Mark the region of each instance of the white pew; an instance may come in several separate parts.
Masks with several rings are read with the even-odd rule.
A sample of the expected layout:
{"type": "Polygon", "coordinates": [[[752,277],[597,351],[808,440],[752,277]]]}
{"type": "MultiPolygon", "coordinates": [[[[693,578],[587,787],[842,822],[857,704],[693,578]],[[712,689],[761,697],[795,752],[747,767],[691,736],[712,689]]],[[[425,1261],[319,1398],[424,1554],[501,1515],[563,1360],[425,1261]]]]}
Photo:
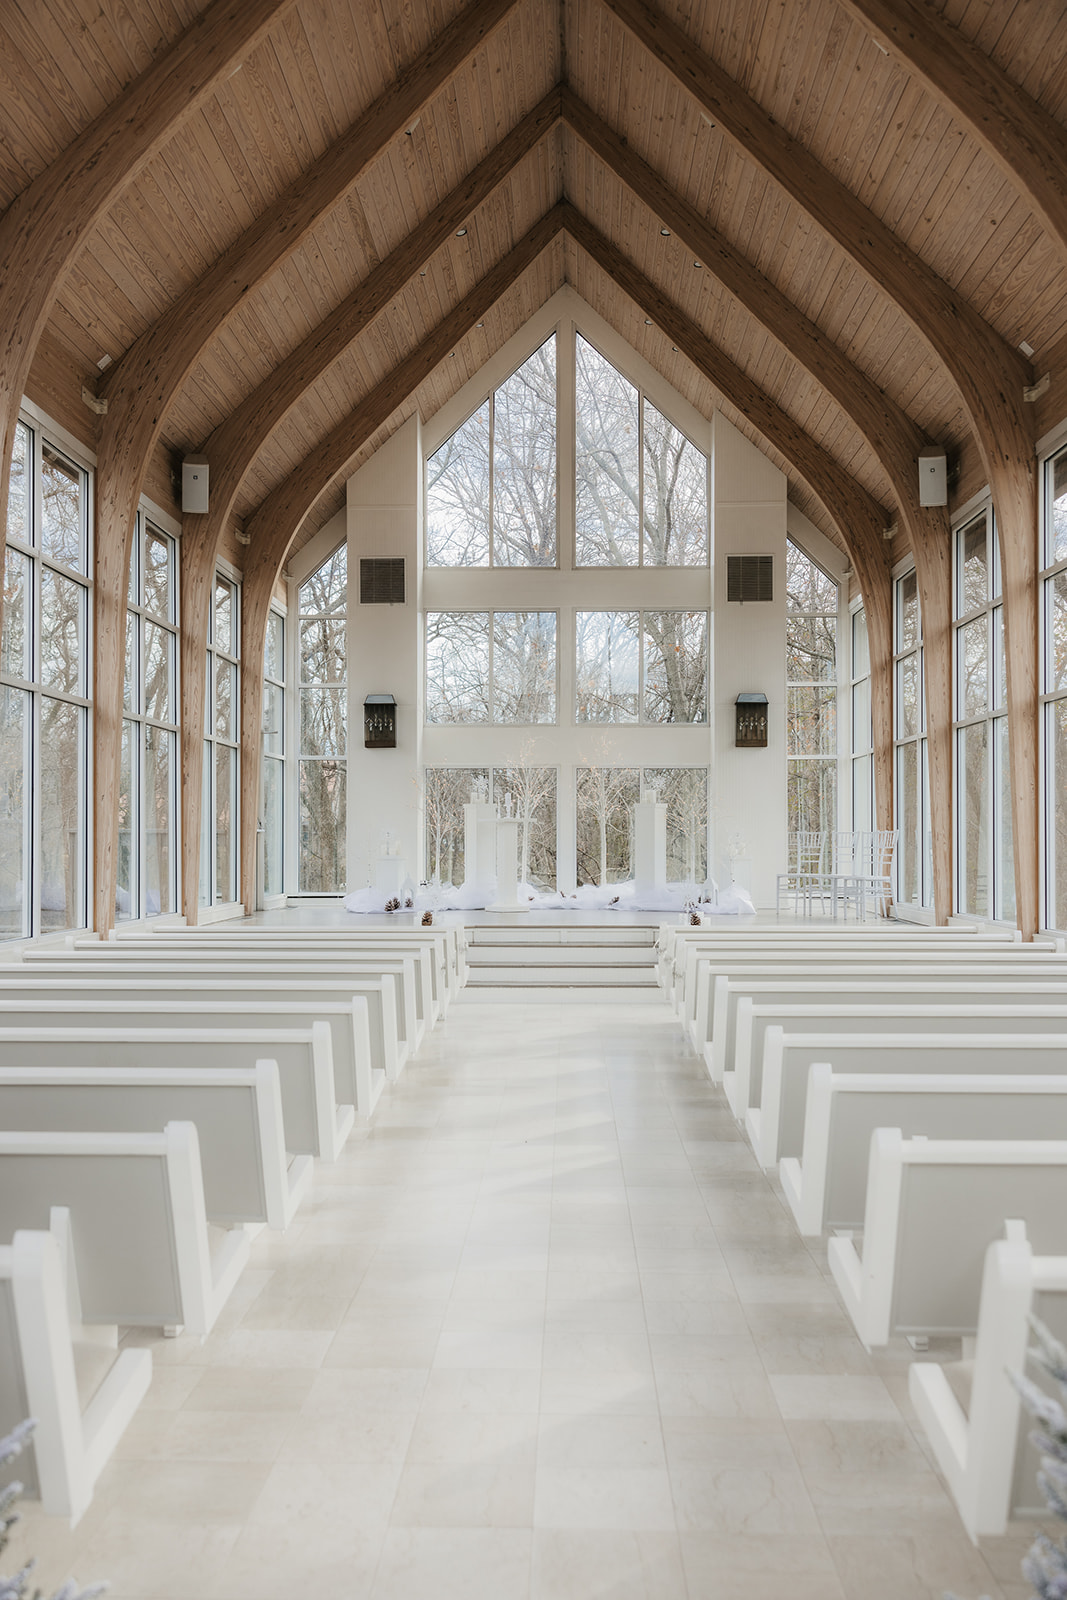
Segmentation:
{"type": "Polygon", "coordinates": [[[802,1236],[815,1236],[830,1230],[859,1229],[863,1224],[871,1136],[877,1127],[900,1127],[904,1138],[1000,1139],[1067,1138],[1067,1056],[1061,1073],[1037,1074],[1017,1073],[914,1074],[910,1072],[842,1074],[823,1061],[812,1065],[809,1073],[802,1155],[782,1157],[779,1171],[783,1190],[802,1236]]]}
{"type": "Polygon", "coordinates": [[[687,1026],[698,1026],[698,974],[705,964],[725,971],[731,962],[761,960],[777,963],[795,959],[808,960],[815,954],[823,963],[875,957],[888,963],[906,959],[925,959],[928,955],[940,960],[952,957],[969,959],[972,954],[980,952],[1014,956],[1026,947],[1002,938],[989,939],[973,933],[931,936],[929,930],[913,930],[907,933],[872,934],[859,930],[822,938],[811,944],[780,936],[746,940],[742,943],[720,937],[688,939],[676,945],[672,989],[675,1005],[687,1026]]]}
{"type": "Polygon", "coordinates": [[[38,1497],[46,1514],[69,1518],[73,1527],[90,1504],[95,1483],[150,1384],[152,1369],[151,1351],[135,1349],[119,1352],[84,1410],[79,1399],[63,1250],[51,1231],[17,1230],[11,1245],[0,1248],[0,1326],[0,1433],[6,1434],[29,1415],[37,1421],[32,1441],[19,1463],[18,1474],[29,1494],[38,1497]]]}
{"type": "Polygon", "coordinates": [[[760,1105],[746,1110],[745,1128],[759,1164],[766,1170],[784,1157],[802,1154],[809,1075],[813,1063],[829,1061],[834,1070],[841,1073],[974,1074],[987,1073],[1048,1075],[1067,1072],[1067,1042],[1062,1034],[1038,1034],[1028,1031],[992,1035],[988,1033],[820,1034],[788,1035],[775,1026],[766,1030],[760,1105]]]}
{"type": "Polygon", "coordinates": [[[180,1068],[194,1060],[198,1069],[250,1068],[261,1058],[276,1060],[279,1075],[285,1151],[335,1162],[354,1123],[354,1106],[336,1104],[330,1023],[318,1020],[305,1029],[146,1027],[127,1026],[145,1011],[90,1010],[91,1001],[68,1012],[66,1002],[53,1002],[48,1010],[60,1026],[11,1025],[16,1013],[0,1009],[0,1066],[77,1066],[95,1070],[143,1066],[180,1068]]]}
{"type": "Polygon", "coordinates": [[[766,1029],[779,1025],[786,1034],[819,1033],[975,1032],[978,1026],[992,1034],[1025,1030],[1056,1034],[1067,1029],[1067,994],[1059,1004],[1049,1004],[1047,990],[1039,987],[1037,992],[1017,996],[1012,1004],[986,1004],[985,995],[971,992],[952,1003],[952,990],[943,991],[947,1003],[885,1003],[878,997],[865,1004],[833,1005],[812,1001],[812,992],[805,994],[805,1003],[756,1004],[750,995],[739,995],[736,1004],[734,1068],[723,1072],[722,1085],[734,1113],[742,1122],[749,1105],[760,1103],[762,1062],[766,1029]]]}
{"type": "MultiPolygon", "coordinates": [[[[435,1022],[444,1015],[460,984],[455,942],[442,931],[413,929],[391,937],[377,933],[354,935],[343,930],[290,932],[276,928],[245,928],[242,924],[227,932],[225,924],[215,929],[167,929],[123,935],[108,941],[107,948],[133,949],[143,953],[220,950],[256,954],[278,953],[300,957],[323,954],[342,959],[349,957],[364,958],[369,954],[395,955],[399,954],[428,955],[433,1005],[429,1020],[435,1022]]],[[[77,951],[99,949],[102,942],[93,936],[69,937],[68,947],[77,951]]]]}
{"type": "Polygon", "coordinates": [[[209,1333],[249,1257],[250,1236],[246,1228],[230,1229],[213,1242],[208,1232],[196,1127],[190,1122],[171,1122],[161,1134],[0,1132],[0,1237],[47,1223],[55,1205],[69,1209],[84,1322],[180,1329],[202,1336],[209,1333]]]}
{"type": "Polygon", "coordinates": [[[275,1061],[260,1060],[251,1068],[30,1066],[0,1067],[0,1128],[8,1130],[99,1133],[160,1131],[170,1122],[193,1122],[197,1128],[206,1216],[216,1227],[263,1223],[280,1230],[287,1228],[311,1182],[313,1159],[307,1154],[288,1159],[284,1143],[279,1073],[275,1061]]]}
{"type": "Polygon", "coordinates": [[[973,1335],[977,1326],[982,1269],[987,1245],[1003,1234],[1006,1219],[1021,1219],[1036,1249],[1043,1254],[1062,1253],[1067,1242],[1067,1141],[904,1140],[899,1129],[881,1128],[872,1137],[861,1257],[850,1237],[830,1238],[827,1260],[860,1339],[868,1349],[885,1345],[894,1333],[913,1337],[973,1335]]]}
{"type": "Polygon", "coordinates": [[[933,1363],[912,1363],[909,1372],[909,1394],[971,1539],[1005,1534],[1009,1519],[1049,1514],[1036,1477],[1039,1456],[1027,1437],[1031,1421],[1008,1374],[1026,1372],[1042,1387],[1042,1374],[1027,1368],[1026,1353],[1031,1341],[1028,1318],[1033,1313],[1062,1341],[1067,1339],[1067,1254],[1036,1257],[1022,1227],[1008,1225],[1007,1237],[991,1244],[986,1254],[973,1359],[947,1368],[933,1363]]]}
{"type": "Polygon", "coordinates": [[[332,960],[319,955],[290,959],[283,954],[244,957],[211,951],[189,951],[172,957],[166,952],[142,957],[119,946],[99,944],[93,950],[74,955],[61,951],[29,951],[20,963],[0,963],[0,985],[20,976],[36,974],[76,978],[84,973],[132,973],[142,975],[231,975],[236,987],[246,980],[271,979],[283,993],[312,985],[304,980],[312,978],[320,993],[327,982],[342,992],[355,993],[361,980],[392,976],[396,991],[397,1070],[419,1049],[425,1032],[425,1020],[419,1014],[420,977],[429,961],[418,962],[412,957],[332,960]]]}
{"type": "MultiPolygon", "coordinates": [[[[905,1005],[974,1003],[997,1005],[1027,1004],[1033,996],[1050,1005],[1067,1005],[1067,980],[1054,973],[1022,976],[979,974],[965,968],[963,975],[942,972],[928,963],[920,976],[899,973],[874,976],[867,972],[834,968],[816,976],[755,978],[749,976],[717,977],[714,982],[712,1033],[703,1054],[712,1082],[721,1082],[737,1060],[736,1023],[739,1000],[746,995],[756,1004],[823,1003],[829,1008],[867,1002],[905,1005]]],[[[738,1086],[732,1086],[731,1099],[740,1107],[745,1099],[738,1086]]]]}
{"type": "Polygon", "coordinates": [[[52,975],[43,988],[44,973],[23,982],[0,976],[0,1015],[11,1009],[39,1024],[56,1013],[59,1003],[106,1002],[116,1011],[139,1011],[154,1018],[157,1026],[247,1027],[252,1024],[298,1027],[320,1019],[330,1023],[337,1090],[342,1102],[355,1104],[358,1116],[369,1117],[385,1082],[399,1076],[400,1058],[396,1022],[393,975],[348,981],[340,994],[332,984],[236,979],[215,974],[207,978],[191,972],[148,978],[127,972],[101,972],[72,979],[52,975]]]}
{"type": "MultiPolygon", "coordinates": [[[[719,980],[726,977],[740,986],[769,979],[831,981],[868,977],[874,982],[892,980],[903,982],[936,977],[977,980],[1048,981],[1067,985],[1067,957],[1059,952],[1036,951],[1026,946],[1004,945],[1001,949],[979,948],[968,954],[957,951],[899,951],[890,962],[882,951],[843,952],[831,958],[811,953],[794,956],[786,952],[769,957],[728,956],[698,963],[696,974],[696,1008],[689,1030],[695,1048],[700,1055],[716,1030],[715,995],[719,980]]],[[[729,1034],[726,1040],[727,1060],[732,1053],[734,1039],[729,1034]]]]}
{"type": "Polygon", "coordinates": [[[232,936],[262,939],[266,942],[280,941],[290,946],[326,942],[344,943],[351,939],[367,938],[403,941],[412,937],[431,936],[441,942],[447,954],[446,970],[450,992],[458,992],[467,982],[467,930],[461,922],[448,923],[436,922],[426,929],[417,922],[390,921],[357,928],[290,926],[280,922],[223,924],[199,927],[155,919],[149,925],[149,934],[136,927],[125,929],[121,926],[109,934],[110,939],[124,942],[146,937],[212,943],[232,936]]]}

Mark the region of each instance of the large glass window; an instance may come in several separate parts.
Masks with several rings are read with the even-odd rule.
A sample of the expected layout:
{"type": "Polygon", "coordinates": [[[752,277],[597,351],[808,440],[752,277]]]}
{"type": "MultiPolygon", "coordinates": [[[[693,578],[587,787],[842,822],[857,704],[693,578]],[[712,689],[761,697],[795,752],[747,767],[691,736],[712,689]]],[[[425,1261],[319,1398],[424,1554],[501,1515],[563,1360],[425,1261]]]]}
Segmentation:
{"type": "Polygon", "coordinates": [[[992,513],[983,512],[955,532],[955,745],[956,907],[962,914],[1015,920],[1014,876],[1004,641],[999,564],[992,513]]]}
{"type": "Polygon", "coordinates": [[[2,633],[0,637],[0,937],[15,938],[87,926],[88,830],[87,777],[89,726],[90,510],[88,473],[48,441],[38,429],[20,421],[16,429],[7,520],[2,633]]]}
{"type": "Polygon", "coordinates": [[[708,458],[580,334],[576,336],[576,566],[700,566],[708,563],[708,458]]]}
{"type": "Polygon", "coordinates": [[[1043,629],[1042,689],[1043,693],[1045,791],[1045,925],[1067,931],[1067,447],[1045,463],[1042,567],[1043,629]]]}
{"type": "Polygon", "coordinates": [[[791,835],[801,831],[834,831],[837,823],[837,583],[790,540],[787,544],[786,640],[788,743],[788,824],[791,835]]]}
{"type": "Polygon", "coordinates": [[[210,605],[205,703],[205,743],[201,824],[200,880],[200,904],[206,906],[237,902],[238,886],[239,626],[239,586],[221,571],[216,574],[210,605]]]}
{"type": "Polygon", "coordinates": [[[346,883],[347,729],[347,546],[343,544],[299,587],[299,889],[306,893],[341,893],[346,883]]]}
{"type": "Polygon", "coordinates": [[[285,618],[278,610],[270,609],[267,622],[264,656],[264,688],[262,714],[261,822],[263,841],[262,871],[264,896],[274,896],[284,892],[285,741],[285,618]]]}
{"type": "Polygon", "coordinates": [[[483,403],[476,412],[428,459],[426,496],[427,564],[433,566],[553,567],[557,560],[556,340],[554,334],[483,403]]]}
{"type": "Polygon", "coordinates": [[[874,827],[873,739],[870,657],[865,610],[861,607],[851,613],[851,704],[852,770],[852,826],[855,831],[871,831],[874,827]]]}
{"type": "Polygon", "coordinates": [[[147,917],[174,911],[177,905],[177,871],[178,631],[177,541],[140,517],[131,557],[127,611],[116,906],[117,919],[147,917]]]}
{"type": "Polygon", "coordinates": [[[895,825],[900,834],[896,858],[896,901],[903,905],[929,906],[932,896],[932,862],[930,849],[929,800],[922,641],[922,623],[915,570],[900,576],[894,583],[895,759],[895,825]]]}
{"type": "Polygon", "coordinates": [[[491,796],[502,815],[507,811],[519,820],[519,880],[545,892],[556,888],[557,776],[556,768],[519,763],[492,767],[428,767],[424,774],[426,876],[431,883],[462,885],[465,875],[464,807],[477,792],[491,796]]]}
{"type": "Polygon", "coordinates": [[[671,609],[576,613],[576,720],[580,723],[699,723],[707,721],[708,619],[707,612],[671,609]]]}
{"type": "Polygon", "coordinates": [[[606,885],[628,880],[633,874],[633,808],[643,794],[654,794],[667,808],[667,881],[703,884],[707,875],[708,777],[707,768],[634,768],[589,764],[578,769],[576,779],[577,852],[577,885],[606,885]]]}
{"type": "Polygon", "coordinates": [[[556,721],[556,613],[549,611],[466,611],[428,613],[426,619],[426,719],[428,723],[541,724],[556,721]]]}

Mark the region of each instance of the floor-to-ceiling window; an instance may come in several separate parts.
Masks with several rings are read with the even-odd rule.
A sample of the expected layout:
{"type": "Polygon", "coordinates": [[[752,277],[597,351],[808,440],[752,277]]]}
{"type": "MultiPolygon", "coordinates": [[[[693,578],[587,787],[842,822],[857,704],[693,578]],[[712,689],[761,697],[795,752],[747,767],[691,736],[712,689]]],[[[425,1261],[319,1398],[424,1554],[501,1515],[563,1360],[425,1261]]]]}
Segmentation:
{"type": "Polygon", "coordinates": [[[932,863],[930,851],[929,802],[921,610],[916,575],[913,569],[897,577],[894,583],[894,663],[895,823],[899,836],[895,860],[897,905],[928,907],[932,898],[932,863]]]}
{"type": "Polygon", "coordinates": [[[207,652],[200,866],[200,904],[205,907],[235,903],[238,896],[238,808],[240,587],[234,577],[220,570],[216,574],[211,600],[207,652]]]}
{"type": "Polygon", "coordinates": [[[116,917],[120,919],[153,916],[177,909],[177,807],[178,695],[178,542],[140,514],[131,555],[127,609],[116,900],[116,917]]]}
{"type": "Polygon", "coordinates": [[[963,914],[1014,920],[1015,912],[1005,654],[998,550],[992,510],[982,510],[955,531],[954,609],[956,909],[963,914]]]}
{"type": "Polygon", "coordinates": [[[838,585],[791,540],[787,544],[786,659],[788,738],[788,823],[790,835],[802,831],[833,831],[837,825],[837,778],[838,756],[837,706],[837,629],[838,585]]]}
{"type": "Polygon", "coordinates": [[[851,634],[851,804],[852,826],[855,831],[872,831],[874,824],[873,737],[870,654],[865,609],[861,606],[852,611],[849,619],[851,634]]]}
{"type": "Polygon", "coordinates": [[[271,608],[267,621],[264,656],[264,691],[262,713],[261,827],[262,831],[262,891],[266,898],[284,893],[285,759],[286,755],[285,698],[286,661],[285,652],[285,617],[279,610],[271,608]]]}
{"type": "Polygon", "coordinates": [[[300,585],[298,593],[298,782],[299,892],[331,895],[342,891],[346,883],[347,726],[347,654],[348,582],[347,545],[342,544],[300,585]]]}
{"type": "Polygon", "coordinates": [[[91,619],[90,476],[85,467],[51,442],[45,429],[24,420],[16,428],[7,519],[2,629],[0,633],[0,937],[16,938],[87,926],[89,886],[88,792],[91,619]]]}
{"type": "Polygon", "coordinates": [[[1041,567],[1043,658],[1042,667],[1044,794],[1045,923],[1050,927],[1067,931],[1067,448],[1062,448],[1044,465],[1041,567]]]}
{"type": "Polygon", "coordinates": [[[520,818],[520,870],[537,887],[620,881],[632,871],[632,805],[644,787],[654,785],[668,808],[667,877],[702,882],[708,869],[710,582],[709,469],[707,454],[586,336],[567,323],[516,366],[427,456],[423,749],[424,873],[432,880],[462,882],[462,808],[478,778],[520,818]],[[475,569],[461,592],[448,570],[475,569]],[[433,597],[460,594],[463,604],[437,605],[433,597]]]}

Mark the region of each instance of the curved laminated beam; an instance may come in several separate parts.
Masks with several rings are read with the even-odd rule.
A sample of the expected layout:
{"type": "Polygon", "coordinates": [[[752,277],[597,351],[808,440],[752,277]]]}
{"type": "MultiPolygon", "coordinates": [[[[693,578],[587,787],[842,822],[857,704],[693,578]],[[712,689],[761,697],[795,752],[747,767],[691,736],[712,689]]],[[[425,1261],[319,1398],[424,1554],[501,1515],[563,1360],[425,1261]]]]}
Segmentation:
{"type": "MultiPolygon", "coordinates": [[[[182,627],[182,682],[183,726],[199,727],[203,718],[205,636],[212,569],[220,539],[231,518],[240,487],[264,443],[302,397],[386,307],[423,262],[445,243],[458,224],[482,203],[559,120],[559,93],[553,90],[501,142],[284,362],[234,410],[202,447],[213,467],[211,510],[207,515],[183,517],[183,568],[191,571],[188,588],[183,588],[182,627]]],[[[199,740],[182,742],[183,797],[187,813],[183,830],[183,875],[185,911],[188,917],[198,892],[197,845],[199,834],[190,813],[199,806],[203,753],[199,740]]]]}
{"type": "Polygon", "coordinates": [[[758,164],[888,296],[924,338],[958,386],[992,491],[1000,534],[1010,715],[1009,734],[1017,915],[1024,937],[1032,937],[1038,923],[1038,694],[1036,552],[1037,490],[1031,419],[1027,416],[1022,388],[1031,381],[1030,369],[961,296],[944,281],[800,143],[782,128],[676,25],[646,0],[602,0],[653,57],[666,68],[747,157],[758,164]]]}
{"type": "MultiPolygon", "coordinates": [[[[293,540],[318,498],[394,411],[431,375],[434,369],[561,232],[565,224],[565,207],[554,206],[360,403],[260,505],[245,525],[251,539],[242,592],[242,660],[250,664],[262,662],[267,617],[274,586],[293,540]]],[[[261,743],[263,672],[256,670],[241,673],[241,819],[240,890],[247,908],[254,900],[255,842],[261,743]]]]}
{"type": "Polygon", "coordinates": [[[981,50],[921,0],[840,0],[842,4],[916,74],[939,101],[956,113],[1025,199],[1063,252],[1067,255],[1067,130],[981,50]]]}
{"type": "Polygon", "coordinates": [[[618,179],[650,209],[758,322],[832,397],[854,423],[891,481],[902,522],[915,556],[924,615],[928,745],[931,773],[931,820],[936,921],[945,923],[952,910],[952,772],[950,534],[947,509],[919,507],[916,458],[926,440],[918,426],[767,278],[739,252],[577,96],[565,89],[562,96],[563,120],[618,179]]]}
{"type": "Polygon", "coordinates": [[[185,33],[113,101],[12,203],[0,218],[0,258],[4,268],[0,283],[0,552],[3,546],[14,430],[37,344],[64,279],[93,227],[126,187],[219,83],[258,43],[275,20],[295,0],[216,0],[185,33]]]}
{"type": "MultiPolygon", "coordinates": [[[[214,565],[221,538],[232,517],[240,488],[263,446],[306,392],[380,315],[420,267],[493,192],[560,119],[559,90],[554,90],[535,107],[276,369],[246,397],[206,441],[201,451],[211,463],[211,505],[208,514],[182,517],[182,727],[199,728],[203,721],[205,684],[205,638],[214,565]]],[[[183,846],[183,902],[186,918],[194,920],[198,895],[198,823],[203,761],[202,740],[182,740],[183,846]]]]}
{"type": "Polygon", "coordinates": [[[883,534],[887,514],[821,446],[703,333],[674,303],[573,207],[567,206],[567,232],[635,303],[642,307],[705,377],[790,461],[822,503],[841,534],[854,565],[864,595],[872,669],[872,691],[877,680],[879,708],[875,730],[875,790],[879,827],[892,812],[892,645],[889,571],[883,534]]]}
{"type": "Polygon", "coordinates": [[[480,0],[466,7],[332,146],[281,194],[196,282],[143,334],[97,387],[108,402],[98,445],[95,496],[97,527],[95,589],[97,607],[94,740],[96,783],[96,875],[94,928],[103,933],[113,924],[116,874],[117,816],[114,805],[119,773],[122,697],[122,643],[129,554],[144,474],[167,411],[202,351],[255,286],[295,250],[327,209],[339,202],[365,171],[504,20],[518,0],[480,0]]]}

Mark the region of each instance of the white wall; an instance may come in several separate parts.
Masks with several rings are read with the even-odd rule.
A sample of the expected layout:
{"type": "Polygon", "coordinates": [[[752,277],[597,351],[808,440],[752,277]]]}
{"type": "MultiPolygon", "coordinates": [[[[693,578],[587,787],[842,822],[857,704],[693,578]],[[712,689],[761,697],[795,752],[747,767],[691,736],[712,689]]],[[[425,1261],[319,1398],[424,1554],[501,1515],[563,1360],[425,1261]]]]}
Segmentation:
{"type": "Polygon", "coordinates": [[[421,541],[421,422],[415,415],[347,483],[347,519],[349,590],[348,631],[349,711],[347,817],[348,886],[351,891],[372,883],[385,829],[398,841],[414,880],[419,877],[420,650],[418,576],[421,541]],[[362,605],[359,600],[359,562],[361,557],[405,558],[405,605],[362,605]],[[390,750],[364,748],[363,703],[369,693],[392,693],[397,701],[397,748],[390,750]]]}
{"type": "Polygon", "coordinates": [[[714,671],[713,873],[722,881],[730,876],[724,859],[731,836],[740,835],[750,866],[745,870],[757,908],[775,905],[775,877],[787,865],[785,646],[786,479],[781,472],[718,413],[713,422],[713,524],[715,547],[714,671]],[[773,601],[743,604],[726,602],[726,557],[739,554],[773,555],[773,601]],[[769,699],[768,746],[764,749],[736,749],[734,742],[736,694],[761,690],[769,699]]]}

